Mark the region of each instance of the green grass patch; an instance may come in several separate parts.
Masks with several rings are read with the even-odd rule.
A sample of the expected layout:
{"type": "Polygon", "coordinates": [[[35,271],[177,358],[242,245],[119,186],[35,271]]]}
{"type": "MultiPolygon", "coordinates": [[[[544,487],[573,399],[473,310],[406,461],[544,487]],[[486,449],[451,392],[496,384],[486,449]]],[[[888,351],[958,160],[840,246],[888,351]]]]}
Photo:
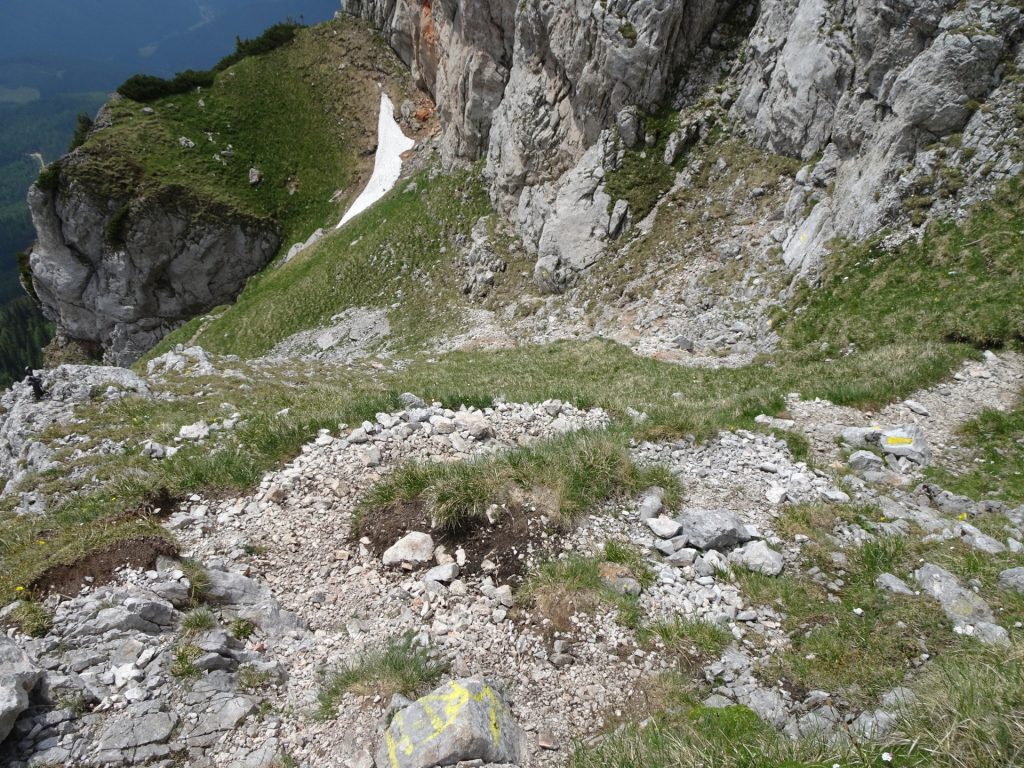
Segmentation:
{"type": "Polygon", "coordinates": [[[644,726],[633,725],[621,729],[590,746],[578,746],[571,755],[568,764],[569,768],[747,768],[830,768],[837,763],[843,766],[867,766],[882,768],[881,748],[870,746],[857,751],[851,746],[832,745],[817,739],[792,740],[758,718],[756,714],[746,707],[734,706],[717,709],[705,707],[692,700],[688,703],[655,716],[644,726]]]}
{"type": "MultiPolygon", "coordinates": [[[[530,574],[518,592],[518,598],[526,604],[532,604],[556,629],[567,630],[571,627],[570,617],[577,612],[591,613],[603,606],[616,609],[618,622],[627,628],[638,629],[643,625],[638,597],[619,592],[602,578],[602,570],[610,564],[618,566],[623,564],[609,561],[601,557],[587,557],[574,554],[566,557],[547,561],[530,574]]],[[[625,566],[631,576],[639,581],[643,576],[633,572],[630,566],[625,566]]],[[[647,569],[646,564],[640,563],[641,569],[647,569]]]]}
{"type": "Polygon", "coordinates": [[[603,559],[607,562],[619,564],[627,567],[644,589],[648,588],[654,585],[656,577],[640,550],[633,545],[609,539],[603,546],[603,559]]]}
{"type": "MultiPolygon", "coordinates": [[[[282,267],[265,271],[251,280],[235,305],[208,324],[195,342],[214,352],[256,356],[268,352],[275,344],[298,332],[327,324],[333,316],[354,306],[387,309],[400,300],[402,309],[389,313],[392,332],[401,350],[420,349],[440,332],[454,328],[461,318],[450,308],[457,305],[457,288],[452,263],[460,248],[456,240],[467,235],[478,218],[492,212],[477,169],[430,177],[430,172],[421,173],[313,248],[282,267]]],[[[149,355],[157,355],[192,336],[195,326],[171,335],[149,355]]]]}
{"type": "Polygon", "coordinates": [[[319,694],[321,715],[328,718],[334,714],[339,700],[348,692],[363,695],[376,694],[386,698],[397,693],[407,697],[414,697],[425,692],[437,682],[447,670],[447,664],[434,658],[427,649],[415,643],[413,633],[406,633],[360,655],[338,669],[324,675],[319,694]]]}
{"type": "Polygon", "coordinates": [[[840,601],[829,601],[826,587],[806,575],[789,573],[773,578],[736,569],[736,578],[752,603],[770,605],[785,614],[784,626],[793,644],[775,658],[771,674],[806,689],[823,689],[844,697],[855,706],[869,706],[880,694],[902,683],[910,668],[910,662],[925,652],[934,657],[975,646],[976,641],[956,636],[937,602],[925,596],[898,596],[877,588],[873,583],[881,573],[893,573],[914,587],[913,571],[926,561],[948,569],[964,583],[973,583],[996,613],[998,622],[1007,628],[1024,618],[1024,597],[998,587],[998,575],[1004,569],[1024,565],[1024,556],[1010,553],[995,556],[983,555],[960,541],[922,543],[920,533],[902,537],[881,537],[845,552],[849,564],[839,567],[828,556],[834,548],[828,537],[838,521],[872,528],[878,511],[851,505],[809,504],[790,508],[779,522],[779,532],[789,537],[801,532],[813,540],[804,546],[804,568],[815,566],[840,587],[833,593],[840,601]]]}
{"type": "MultiPolygon", "coordinates": [[[[605,190],[610,197],[612,206],[619,199],[628,200],[630,213],[634,221],[639,221],[647,215],[672,185],[681,161],[677,161],[676,166],[668,166],[662,161],[669,136],[678,126],[678,111],[666,108],[655,114],[641,116],[646,134],[656,137],[655,145],[649,147],[643,142],[636,148],[625,150],[623,162],[620,168],[607,174],[605,190]]],[[[636,30],[627,24],[619,29],[628,40],[627,31],[632,30],[632,43],[636,40],[636,30]]]]}
{"type": "Polygon", "coordinates": [[[834,354],[851,346],[860,350],[913,339],[921,341],[960,341],[979,347],[999,347],[1024,341],[1024,296],[1019,289],[1024,282],[1024,265],[1019,256],[1024,250],[1024,181],[1018,178],[1000,185],[992,200],[975,207],[962,225],[947,221],[929,225],[920,244],[912,239],[890,252],[882,249],[880,237],[860,245],[846,244],[836,248],[828,260],[822,284],[806,288],[797,300],[782,333],[788,348],[804,349],[827,341],[834,354]]]}
{"type": "Polygon", "coordinates": [[[137,101],[125,99],[108,104],[111,124],[91,133],[76,156],[60,166],[65,177],[80,180],[96,193],[123,206],[131,199],[133,209],[152,204],[163,205],[186,194],[195,196],[199,213],[208,209],[221,219],[234,212],[258,219],[271,219],[278,225],[286,248],[339,215],[339,199],[331,200],[337,190],[350,190],[361,164],[360,155],[376,121],[377,89],[369,86],[380,72],[396,82],[403,81],[399,61],[359,23],[349,17],[295,32],[290,43],[227,63],[221,72],[181,73],[183,89],[159,99],[160,88],[145,78],[137,95],[150,101],[148,114],[137,101]],[[259,167],[264,179],[259,185],[249,185],[249,168],[259,167]],[[337,61],[345,59],[349,65],[344,74],[338,72],[337,61]],[[187,149],[178,142],[182,136],[196,145],[187,149]]]}
{"type": "Polygon", "coordinates": [[[53,618],[44,606],[30,600],[20,600],[8,616],[7,621],[25,635],[32,637],[43,637],[49,632],[53,625],[53,618]]]}
{"type": "Polygon", "coordinates": [[[733,640],[731,633],[725,627],[706,621],[675,616],[670,620],[663,620],[651,623],[642,627],[638,635],[641,642],[655,647],[659,644],[669,653],[680,659],[686,659],[692,666],[717,658],[733,640]]]}
{"type": "Polygon", "coordinates": [[[953,492],[966,495],[974,499],[995,498],[1014,504],[1024,503],[1024,399],[1013,410],[1006,412],[987,410],[961,428],[960,434],[965,446],[974,454],[975,460],[964,473],[955,473],[939,468],[931,468],[928,472],[934,481],[953,492]]]}
{"type": "Polygon", "coordinates": [[[925,758],[924,764],[938,768],[1000,768],[1024,763],[1024,647],[1018,641],[1009,648],[974,647],[949,654],[928,667],[914,686],[919,701],[908,712],[900,726],[906,737],[925,758]]]}
{"type": "Polygon", "coordinates": [[[630,459],[627,434],[620,431],[579,431],[503,453],[456,463],[408,464],[400,467],[368,492],[363,501],[361,514],[372,514],[372,510],[396,502],[423,501],[437,527],[452,531],[464,530],[484,519],[484,513],[491,504],[515,503],[524,498],[532,499],[543,507],[541,511],[556,521],[568,525],[605,500],[631,494],[658,482],[665,484],[678,497],[678,482],[659,471],[639,467],[630,459]]]}
{"type": "Polygon", "coordinates": [[[203,654],[203,650],[194,644],[186,643],[176,647],[173,652],[171,665],[169,669],[171,676],[186,680],[194,680],[202,676],[202,670],[194,664],[203,654]]]}

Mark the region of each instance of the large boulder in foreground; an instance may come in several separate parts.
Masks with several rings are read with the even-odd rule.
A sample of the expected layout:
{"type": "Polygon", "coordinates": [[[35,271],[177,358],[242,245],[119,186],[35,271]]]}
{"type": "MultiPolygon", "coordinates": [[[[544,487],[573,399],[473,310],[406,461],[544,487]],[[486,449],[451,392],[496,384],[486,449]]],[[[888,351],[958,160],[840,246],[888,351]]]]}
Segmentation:
{"type": "Polygon", "coordinates": [[[0,635],[0,743],[6,738],[18,717],[29,706],[29,693],[37,684],[42,672],[13,640],[0,635]]]}
{"type": "Polygon", "coordinates": [[[397,712],[383,734],[376,758],[376,768],[424,768],[453,765],[461,761],[482,760],[486,763],[519,763],[526,754],[525,734],[513,717],[502,697],[489,682],[468,678],[451,681],[397,712]]]}

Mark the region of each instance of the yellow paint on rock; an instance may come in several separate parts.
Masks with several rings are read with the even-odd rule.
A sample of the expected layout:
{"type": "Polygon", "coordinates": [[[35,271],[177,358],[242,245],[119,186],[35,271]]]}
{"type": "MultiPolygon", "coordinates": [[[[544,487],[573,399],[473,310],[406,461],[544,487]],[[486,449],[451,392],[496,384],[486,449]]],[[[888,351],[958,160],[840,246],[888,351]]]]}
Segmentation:
{"type": "Polygon", "coordinates": [[[495,745],[500,740],[499,709],[502,705],[499,698],[489,686],[483,686],[480,692],[475,694],[458,682],[452,681],[443,692],[425,696],[416,702],[426,714],[429,724],[419,720],[409,725],[404,721],[404,711],[397,713],[392,721],[392,726],[397,730],[400,738],[396,741],[389,727],[385,735],[389,760],[393,768],[399,768],[398,750],[411,757],[416,747],[406,732],[406,726],[410,725],[412,731],[425,731],[429,734],[422,738],[421,743],[426,743],[437,738],[452,725],[465,707],[471,700],[480,703],[487,702],[490,734],[495,745]]]}
{"type": "Polygon", "coordinates": [[[885,442],[889,445],[909,445],[913,443],[913,438],[907,437],[902,437],[896,436],[894,437],[887,437],[885,442]]]}

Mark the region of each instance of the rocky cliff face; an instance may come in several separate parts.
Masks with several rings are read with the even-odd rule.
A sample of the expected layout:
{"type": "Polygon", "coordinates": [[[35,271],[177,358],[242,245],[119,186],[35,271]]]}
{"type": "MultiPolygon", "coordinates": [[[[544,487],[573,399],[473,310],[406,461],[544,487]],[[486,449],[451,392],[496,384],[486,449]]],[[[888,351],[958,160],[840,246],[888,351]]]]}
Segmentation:
{"type": "Polygon", "coordinates": [[[349,0],[346,10],[373,21],[436,100],[443,124],[442,153],[445,163],[486,156],[493,201],[502,212],[514,216],[528,245],[541,254],[536,276],[556,287],[597,259],[603,240],[616,232],[623,215],[610,218],[608,200],[599,190],[606,163],[602,134],[623,108],[634,106],[653,112],[671,93],[683,65],[735,3],[730,0],[611,0],[605,3],[554,3],[543,0],[490,0],[480,3],[456,0],[349,0]]]}
{"type": "Polygon", "coordinates": [[[693,83],[715,81],[731,107],[732,127],[761,147],[811,161],[785,214],[791,229],[785,245],[785,263],[797,272],[813,272],[829,240],[838,235],[860,238],[902,216],[907,197],[923,198],[938,161],[926,149],[944,137],[962,133],[964,151],[957,158],[973,196],[985,195],[995,180],[1021,172],[1012,155],[1019,136],[1013,105],[1021,95],[1012,71],[1022,27],[1020,10],[994,0],[891,2],[872,0],[767,0],[759,4],[706,0],[614,0],[595,4],[502,0],[474,3],[451,0],[351,0],[347,10],[372,20],[435,96],[444,122],[442,148],[446,162],[486,155],[492,195],[498,207],[515,221],[526,244],[538,252],[537,278],[559,287],[599,258],[605,239],[616,234],[629,212],[605,194],[603,178],[621,160],[616,150],[639,139],[628,108],[651,111],[668,102],[684,107],[694,103],[693,83]],[[689,65],[696,51],[725,40],[734,45],[733,58],[713,73],[689,65]]]}
{"type": "Polygon", "coordinates": [[[191,318],[234,299],[247,278],[268,263],[280,244],[276,226],[268,220],[242,214],[200,199],[187,190],[167,186],[154,196],[117,201],[73,177],[74,154],[62,161],[63,180],[57,190],[30,189],[29,202],[38,240],[30,256],[34,286],[45,314],[67,337],[102,351],[105,360],[120,365],[131,364],[165,335],[191,318]]]}
{"type": "Polygon", "coordinates": [[[794,229],[786,245],[784,260],[794,270],[814,270],[830,239],[838,235],[860,239],[899,219],[909,196],[933,206],[942,165],[956,167],[959,187],[966,182],[974,196],[985,194],[997,180],[1020,173],[1020,131],[1013,105],[1020,102],[1021,87],[1012,74],[1020,64],[1021,11],[1002,2],[939,0],[919,2],[825,2],[821,0],[776,0],[764,3],[747,45],[748,60],[738,75],[739,96],[731,114],[758,145],[807,160],[817,157],[787,210],[794,229]],[[939,157],[934,146],[945,137],[955,137],[952,156],[939,157]],[[793,215],[817,202],[808,217],[793,215]]]}

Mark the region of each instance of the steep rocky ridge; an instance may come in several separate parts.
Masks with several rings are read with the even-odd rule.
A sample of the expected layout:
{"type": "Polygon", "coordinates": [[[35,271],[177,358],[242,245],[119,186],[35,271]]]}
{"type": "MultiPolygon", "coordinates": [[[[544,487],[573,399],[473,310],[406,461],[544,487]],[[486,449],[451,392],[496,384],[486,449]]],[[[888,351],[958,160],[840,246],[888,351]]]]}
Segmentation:
{"type": "Polygon", "coordinates": [[[444,120],[443,156],[447,163],[486,155],[492,198],[538,257],[537,278],[557,290],[598,260],[604,239],[620,234],[626,211],[608,217],[617,202],[604,193],[604,177],[622,162],[617,147],[643,141],[643,125],[631,108],[650,113],[666,102],[693,104],[694,82],[708,79],[692,55],[703,44],[732,47],[733,55],[718,71],[719,87],[737,130],[768,150],[813,162],[788,207],[784,263],[804,275],[819,268],[828,242],[837,235],[861,239],[883,225],[907,220],[907,199],[919,214],[941,199],[935,157],[924,150],[944,137],[962,135],[963,151],[951,163],[964,168],[954,187],[970,186],[971,200],[987,195],[996,181],[1019,173],[1019,124],[1012,105],[1020,98],[1017,55],[1022,22],[1019,8],[991,0],[897,3],[774,0],[758,4],[719,2],[612,2],[589,5],[541,2],[433,3],[416,0],[349,1],[347,10],[372,20],[435,96],[444,120]]]}

